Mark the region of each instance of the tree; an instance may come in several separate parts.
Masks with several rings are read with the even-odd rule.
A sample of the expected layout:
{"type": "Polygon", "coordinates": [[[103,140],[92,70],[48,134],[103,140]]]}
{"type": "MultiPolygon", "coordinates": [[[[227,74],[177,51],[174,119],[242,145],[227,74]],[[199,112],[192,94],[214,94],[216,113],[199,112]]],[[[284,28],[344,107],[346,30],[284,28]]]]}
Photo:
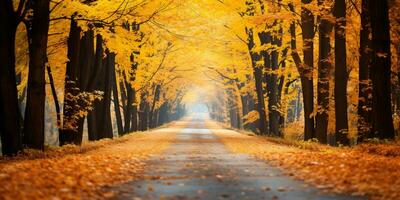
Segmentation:
{"type": "Polygon", "coordinates": [[[248,49],[250,53],[255,82],[255,86],[257,101],[256,105],[258,113],[259,113],[258,125],[259,133],[261,134],[265,134],[267,133],[266,114],[262,83],[263,83],[262,75],[262,70],[259,65],[258,67],[257,65],[257,61],[261,58],[260,57],[257,53],[251,52],[255,45],[254,42],[254,34],[252,29],[247,29],[248,39],[248,49]]]}
{"type": "Polygon", "coordinates": [[[16,80],[15,63],[15,40],[16,30],[20,20],[23,15],[22,12],[23,1],[21,1],[17,11],[14,13],[13,2],[10,0],[0,1],[0,80],[0,130],[2,145],[2,151],[4,155],[13,155],[22,150],[21,139],[21,132],[18,101],[16,80]]]}
{"type": "MultiPolygon", "coordinates": [[[[100,35],[96,35],[96,50],[94,58],[94,64],[92,68],[93,72],[92,71],[91,81],[92,83],[90,89],[89,87],[90,92],[99,91],[104,92],[104,80],[105,76],[104,67],[107,66],[103,63],[104,61],[103,56],[104,52],[103,45],[103,37],[100,35]]],[[[101,105],[102,101],[104,97],[102,99],[97,101],[93,102],[93,110],[89,112],[87,117],[88,129],[88,138],[91,142],[99,139],[100,132],[104,130],[101,124],[104,123],[100,120],[105,114],[101,111],[103,109],[101,105]]]]}
{"type": "Polygon", "coordinates": [[[335,28],[335,87],[334,91],[335,101],[336,131],[336,143],[339,143],[343,145],[349,145],[348,132],[348,116],[347,89],[348,73],[346,59],[347,61],[346,44],[346,4],[345,0],[335,0],[334,9],[334,15],[336,19],[335,28]]]}
{"type": "MultiPolygon", "coordinates": [[[[266,91],[268,99],[268,110],[269,134],[276,136],[282,136],[280,128],[280,120],[279,103],[280,99],[279,98],[281,91],[279,91],[278,76],[276,72],[279,68],[279,54],[277,49],[282,46],[281,37],[282,30],[280,27],[278,32],[272,29],[279,26],[277,20],[273,20],[272,25],[265,24],[268,30],[263,31],[258,34],[262,45],[271,45],[273,49],[271,50],[266,50],[260,51],[264,62],[265,77],[266,87],[266,91]]],[[[260,2],[261,6],[261,13],[264,14],[265,12],[265,5],[260,2]]]]}
{"type": "Polygon", "coordinates": [[[318,111],[316,115],[316,137],[320,143],[326,143],[327,141],[328,115],[329,113],[329,95],[330,87],[329,80],[331,68],[331,63],[330,59],[331,53],[330,36],[333,27],[329,19],[329,14],[330,9],[323,9],[328,5],[325,5],[323,1],[319,0],[318,3],[322,9],[320,15],[320,23],[318,28],[319,32],[319,47],[318,70],[318,86],[317,90],[318,98],[317,96],[318,111]]]}
{"type": "Polygon", "coordinates": [[[77,79],[78,73],[77,68],[79,60],[80,40],[81,28],[78,26],[76,21],[72,17],[71,21],[70,30],[68,40],[68,50],[67,54],[68,60],[66,67],[64,98],[63,121],[63,126],[60,130],[60,135],[59,137],[60,145],[64,145],[70,143],[78,143],[74,137],[76,135],[77,135],[75,127],[76,127],[76,121],[74,118],[75,106],[75,102],[73,96],[77,95],[79,91],[77,89],[77,79]]]}
{"type": "Polygon", "coordinates": [[[372,88],[370,76],[371,61],[372,55],[371,48],[371,41],[370,37],[371,31],[371,25],[369,9],[369,0],[362,0],[361,11],[361,19],[360,42],[360,49],[359,72],[359,90],[358,113],[359,117],[358,122],[358,133],[359,141],[362,141],[364,138],[369,136],[371,129],[371,120],[372,88]]]}
{"type": "MultiPolygon", "coordinates": [[[[266,109],[264,98],[264,91],[263,84],[264,80],[262,66],[256,63],[261,60],[262,56],[257,52],[253,51],[256,46],[255,39],[256,31],[251,27],[245,27],[245,30],[247,38],[245,42],[247,46],[249,55],[250,55],[252,69],[255,82],[256,100],[256,106],[258,114],[258,118],[257,122],[258,130],[260,134],[267,134],[268,132],[267,122],[266,109]]],[[[245,15],[254,16],[256,11],[255,9],[255,5],[254,1],[247,0],[245,7],[246,11],[244,13],[240,13],[241,18],[245,15]]]]}
{"type": "Polygon", "coordinates": [[[301,79],[303,96],[304,108],[305,124],[304,139],[307,140],[315,138],[315,123],[314,116],[312,116],[314,108],[314,96],[313,79],[314,57],[314,33],[314,16],[310,10],[306,6],[312,2],[312,0],[302,0],[301,23],[302,27],[303,47],[303,54],[304,56],[303,61],[303,65],[300,69],[300,73],[301,79]]]}
{"type": "Polygon", "coordinates": [[[49,8],[50,4],[50,0],[43,0],[41,1],[29,1],[29,5],[33,10],[33,20],[30,22],[31,26],[28,30],[29,48],[29,70],[27,96],[27,101],[25,113],[24,134],[24,143],[27,147],[44,150],[45,110],[45,89],[46,83],[45,78],[45,74],[47,59],[47,47],[49,24],[49,16],[50,12],[49,8]]]}
{"type": "Polygon", "coordinates": [[[372,39],[371,43],[372,51],[371,77],[373,88],[372,97],[373,95],[372,112],[372,130],[369,136],[384,139],[393,139],[395,135],[394,134],[393,120],[391,106],[391,61],[390,38],[390,26],[388,6],[388,0],[370,0],[368,6],[371,19],[371,27],[372,39]]]}

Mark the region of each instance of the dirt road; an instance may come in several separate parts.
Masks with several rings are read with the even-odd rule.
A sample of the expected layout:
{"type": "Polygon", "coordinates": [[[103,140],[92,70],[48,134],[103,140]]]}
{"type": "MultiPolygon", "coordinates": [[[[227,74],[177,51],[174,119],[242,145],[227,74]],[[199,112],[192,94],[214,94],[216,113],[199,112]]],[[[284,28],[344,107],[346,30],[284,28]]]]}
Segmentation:
{"type": "Polygon", "coordinates": [[[341,196],[324,193],[286,175],[280,170],[269,165],[265,162],[248,155],[231,153],[224,145],[215,134],[220,129],[207,129],[205,123],[205,115],[198,114],[186,119],[188,120],[186,128],[180,130],[175,141],[166,151],[163,155],[152,157],[147,163],[146,171],[141,180],[127,183],[114,188],[117,192],[115,199],[344,199],[361,199],[349,196],[341,196]]]}

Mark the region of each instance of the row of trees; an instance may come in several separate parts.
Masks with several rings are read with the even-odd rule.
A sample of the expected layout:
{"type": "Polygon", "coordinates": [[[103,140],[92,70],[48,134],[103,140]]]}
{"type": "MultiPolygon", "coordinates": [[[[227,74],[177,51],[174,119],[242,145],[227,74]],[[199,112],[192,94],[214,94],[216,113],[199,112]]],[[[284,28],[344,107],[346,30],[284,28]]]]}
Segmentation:
{"type": "MultiPolygon", "coordinates": [[[[224,85],[226,97],[223,103],[232,126],[236,128],[243,128],[242,124],[251,124],[256,127],[258,133],[282,137],[285,124],[300,118],[298,113],[301,108],[304,115],[304,140],[316,139],[322,143],[349,145],[353,142],[360,142],[368,138],[395,139],[393,112],[398,94],[395,90],[397,79],[397,64],[390,61],[395,58],[391,52],[395,50],[398,33],[397,27],[398,19],[396,15],[389,13],[390,9],[394,10],[399,6],[394,2],[366,0],[356,1],[335,0],[331,1],[321,1],[303,0],[299,1],[287,0],[266,1],[260,0],[245,0],[241,6],[232,6],[233,2],[219,1],[225,6],[231,7],[242,21],[240,25],[245,31],[242,33],[229,27],[240,41],[246,46],[252,73],[240,78],[241,74],[234,71],[230,67],[210,70],[224,85]],[[349,118],[350,106],[348,102],[348,89],[357,84],[358,90],[358,133],[356,137],[349,134],[349,118]],[[351,72],[357,76],[359,80],[348,85],[351,72]],[[351,54],[354,44],[358,47],[357,55],[351,54]],[[356,16],[356,20],[352,19],[349,27],[347,22],[350,16],[356,16]],[[329,124],[333,124],[333,135],[329,134],[329,124]],[[243,90],[244,85],[250,85],[251,90],[243,90]],[[348,38],[349,32],[357,32],[356,36],[352,35],[348,38]],[[249,96],[256,102],[248,101],[249,96]],[[296,91],[302,91],[300,96],[296,91]],[[257,112],[251,112],[254,108],[257,112]],[[352,67],[357,64],[358,68],[352,67]],[[254,79],[253,83],[248,81],[254,79]]],[[[224,107],[213,106],[215,100],[209,106],[215,119],[223,119],[224,107]]],[[[241,53],[245,50],[235,50],[241,53]]]]}
{"type": "Polygon", "coordinates": [[[183,116],[185,108],[182,102],[183,93],[188,87],[180,81],[179,87],[174,87],[179,78],[168,76],[174,71],[165,60],[173,48],[172,42],[168,42],[159,49],[154,40],[158,39],[147,30],[140,27],[171,6],[165,2],[135,1],[120,1],[118,5],[105,1],[62,1],[55,2],[49,1],[21,0],[17,2],[7,0],[0,3],[1,26],[0,41],[0,129],[3,155],[14,155],[25,148],[44,149],[46,132],[45,115],[53,115],[45,110],[49,102],[45,90],[50,90],[55,110],[60,145],[73,144],[80,145],[83,140],[85,123],[88,131],[88,140],[93,141],[114,136],[113,126],[119,136],[135,131],[144,131],[177,119],[183,116]],[[16,54],[15,42],[23,41],[28,44],[29,66],[17,71],[16,60],[20,55],[16,54]],[[168,96],[171,91],[182,95],[168,96]],[[66,63],[59,61],[60,56],[65,58],[66,63]],[[20,24],[24,24],[26,28],[21,31],[20,24]],[[67,42],[48,43],[55,40],[67,42]],[[137,12],[142,12],[141,17],[137,17],[137,12]],[[28,80],[26,86],[21,79],[28,80]],[[96,13],[101,8],[104,12],[96,13]],[[26,34],[27,38],[22,37],[26,34]]]}

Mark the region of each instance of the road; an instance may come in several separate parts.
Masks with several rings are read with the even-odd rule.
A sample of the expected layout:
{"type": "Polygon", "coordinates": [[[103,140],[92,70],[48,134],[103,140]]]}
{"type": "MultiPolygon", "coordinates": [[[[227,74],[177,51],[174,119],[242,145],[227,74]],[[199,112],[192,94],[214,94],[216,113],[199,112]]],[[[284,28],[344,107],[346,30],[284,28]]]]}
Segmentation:
{"type": "Polygon", "coordinates": [[[236,154],[229,151],[213,132],[218,131],[218,129],[207,129],[205,122],[205,115],[197,114],[192,116],[184,121],[178,123],[186,123],[184,128],[180,130],[174,143],[161,155],[152,157],[147,163],[146,171],[141,179],[118,186],[112,189],[118,194],[114,199],[206,199],[319,199],[323,200],[336,199],[344,200],[349,199],[356,199],[355,197],[342,195],[327,194],[315,188],[308,186],[303,182],[286,175],[280,169],[270,166],[264,161],[260,160],[248,155],[236,154]]]}

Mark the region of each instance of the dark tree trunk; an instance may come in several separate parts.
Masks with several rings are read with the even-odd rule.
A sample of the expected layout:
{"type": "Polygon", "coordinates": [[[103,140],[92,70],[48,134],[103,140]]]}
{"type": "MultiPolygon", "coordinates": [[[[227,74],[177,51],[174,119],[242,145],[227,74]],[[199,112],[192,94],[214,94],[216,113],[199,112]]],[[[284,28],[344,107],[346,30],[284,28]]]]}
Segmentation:
{"type": "MultiPolygon", "coordinates": [[[[94,58],[94,64],[90,73],[92,73],[92,77],[90,81],[90,83],[91,87],[87,89],[91,92],[93,92],[96,90],[100,91],[104,91],[103,87],[102,86],[104,83],[104,70],[103,55],[104,51],[103,46],[103,40],[101,35],[97,35],[96,38],[96,52],[94,58]]],[[[89,141],[94,141],[99,139],[99,130],[98,129],[100,121],[99,117],[103,116],[98,112],[102,112],[103,111],[97,109],[102,109],[101,106],[101,102],[97,101],[96,101],[94,102],[93,103],[93,110],[89,112],[88,117],[87,115],[88,133],[88,137],[89,141]]]]}
{"type": "Polygon", "coordinates": [[[45,110],[45,88],[46,84],[45,77],[46,74],[45,69],[47,53],[47,42],[49,26],[49,15],[50,13],[49,8],[50,0],[44,0],[42,1],[31,1],[30,3],[33,10],[33,16],[31,24],[32,26],[28,28],[29,50],[29,68],[27,92],[27,100],[25,112],[24,127],[24,145],[31,148],[44,150],[45,110]]]}
{"type": "Polygon", "coordinates": [[[372,54],[371,77],[373,88],[372,118],[372,129],[370,137],[375,137],[383,139],[391,139],[395,138],[391,105],[391,62],[390,39],[390,27],[388,5],[388,0],[370,0],[369,5],[371,20],[372,43],[371,44],[373,50],[372,54]]]}
{"type": "Polygon", "coordinates": [[[88,115],[88,121],[89,135],[96,136],[93,140],[99,140],[105,138],[112,138],[113,136],[112,130],[111,115],[110,107],[111,103],[111,96],[112,74],[111,70],[115,70],[115,55],[107,50],[106,53],[106,57],[102,60],[101,69],[97,68],[96,70],[100,70],[101,72],[98,77],[96,85],[95,90],[102,91],[103,93],[103,98],[94,102],[94,108],[92,112],[88,115]]]}
{"type": "MultiPolygon", "coordinates": [[[[331,69],[331,63],[329,58],[331,54],[330,35],[333,27],[326,15],[328,14],[328,10],[324,10],[321,17],[319,27],[319,50],[318,73],[318,86],[317,91],[318,95],[317,99],[318,103],[318,111],[316,115],[316,137],[320,143],[327,144],[327,134],[329,111],[329,93],[330,89],[329,80],[329,76],[331,69]]],[[[323,1],[319,0],[319,5],[323,4],[323,1]]]]}
{"type": "Polygon", "coordinates": [[[78,138],[77,127],[77,123],[75,117],[77,108],[77,102],[74,98],[79,94],[78,83],[77,85],[78,77],[78,69],[80,46],[80,40],[81,28],[78,26],[76,21],[73,18],[71,21],[70,31],[68,41],[68,50],[67,54],[68,60],[66,67],[64,98],[63,121],[63,125],[59,138],[60,145],[71,144],[79,144],[78,138]]]}
{"type": "Polygon", "coordinates": [[[248,38],[248,48],[250,55],[252,63],[253,73],[255,81],[256,90],[257,98],[257,110],[259,114],[258,127],[260,135],[261,134],[266,134],[267,132],[266,118],[265,105],[263,93],[263,88],[262,84],[263,82],[263,78],[262,69],[256,64],[259,59],[260,61],[260,56],[257,54],[252,52],[254,45],[255,47],[254,39],[253,30],[247,30],[248,38]]]}
{"type": "Polygon", "coordinates": [[[14,13],[12,1],[0,1],[0,75],[0,131],[2,146],[2,154],[9,156],[14,155],[22,150],[21,139],[20,113],[18,105],[18,100],[15,67],[15,39],[17,24],[15,13],[14,13]]]}
{"type": "Polygon", "coordinates": [[[80,40],[79,39],[81,30],[77,25],[72,18],[70,36],[68,43],[68,55],[69,61],[67,64],[67,70],[65,88],[64,118],[63,131],[61,131],[60,140],[60,145],[63,145],[72,143],[77,145],[81,144],[83,137],[83,129],[85,118],[84,116],[79,115],[79,111],[87,109],[88,105],[84,96],[79,96],[81,94],[92,90],[91,85],[95,83],[91,83],[93,75],[92,76],[93,68],[93,62],[95,57],[94,52],[94,32],[91,28],[86,32],[80,40]]]}
{"type": "MultiPolygon", "coordinates": [[[[79,57],[79,71],[78,82],[80,93],[92,91],[91,82],[95,82],[93,80],[95,54],[94,49],[94,32],[91,28],[81,37],[81,45],[79,57]]],[[[78,120],[77,128],[78,132],[76,139],[77,144],[81,144],[83,137],[83,131],[85,119],[86,116],[80,116],[78,120]]],[[[85,109],[88,105],[84,102],[88,100],[83,98],[85,97],[81,97],[78,102],[80,108],[78,111],[85,109]]]]}
{"type": "Polygon", "coordinates": [[[367,138],[371,130],[371,117],[372,95],[372,87],[370,77],[371,58],[372,56],[371,47],[372,49],[370,37],[371,29],[370,16],[368,6],[370,0],[362,0],[361,19],[360,42],[360,49],[359,72],[359,89],[358,112],[358,136],[360,143],[366,136],[367,138]]]}
{"type": "Polygon", "coordinates": [[[124,125],[125,123],[124,132],[126,133],[130,132],[131,128],[132,113],[133,107],[133,102],[134,96],[135,94],[133,89],[130,83],[128,82],[125,83],[125,84],[127,91],[127,92],[126,111],[124,117],[124,125]]]}
{"type": "Polygon", "coordinates": [[[48,58],[46,58],[47,65],[46,67],[49,80],[50,88],[51,86],[52,95],[55,106],[56,115],[57,121],[57,127],[59,131],[61,128],[61,112],[60,103],[57,94],[56,85],[55,87],[54,78],[51,69],[50,65],[48,63],[48,58]]]}
{"type": "Polygon", "coordinates": [[[132,84],[135,80],[136,72],[138,65],[136,61],[135,60],[135,53],[132,53],[130,57],[131,65],[131,69],[129,72],[129,81],[127,80],[125,76],[124,77],[127,94],[126,92],[127,97],[126,110],[126,111],[124,115],[124,122],[125,126],[124,128],[124,132],[127,133],[131,131],[136,131],[138,130],[137,125],[137,106],[133,104],[137,103],[136,102],[136,93],[135,89],[132,85],[132,84]]]}
{"type": "Polygon", "coordinates": [[[303,3],[301,14],[302,31],[303,43],[303,52],[304,56],[303,65],[300,70],[300,72],[302,87],[304,107],[304,114],[305,126],[304,139],[309,140],[315,138],[314,117],[312,116],[314,104],[314,96],[313,79],[314,57],[314,41],[314,17],[311,11],[304,7],[309,4],[313,1],[311,0],[302,0],[302,5],[303,3]]]}
{"type": "Polygon", "coordinates": [[[149,108],[148,108],[149,106],[146,100],[147,96],[148,95],[143,93],[141,96],[140,105],[138,113],[139,113],[139,131],[146,131],[148,128],[148,121],[149,115],[148,117],[149,108]]]}
{"type": "MultiPolygon", "coordinates": [[[[266,88],[268,100],[268,109],[269,121],[268,119],[269,127],[269,134],[276,136],[281,136],[279,121],[280,117],[278,101],[278,75],[274,73],[278,68],[278,52],[275,50],[273,50],[270,55],[267,51],[262,51],[261,54],[264,60],[264,67],[266,72],[265,74],[266,88]]],[[[267,32],[261,32],[259,35],[260,40],[262,45],[270,44],[276,45],[279,43],[271,35],[271,33],[267,32]]]]}
{"type": "Polygon", "coordinates": [[[115,54],[113,53],[106,52],[107,56],[105,66],[105,75],[104,80],[105,78],[104,91],[103,106],[104,110],[103,123],[98,125],[103,128],[103,133],[100,139],[105,138],[113,138],[113,134],[111,116],[110,105],[111,107],[111,78],[112,70],[115,70],[115,54]]]}
{"type": "Polygon", "coordinates": [[[334,90],[335,102],[336,133],[336,143],[344,145],[349,145],[348,130],[348,115],[347,108],[348,110],[347,95],[347,85],[348,77],[346,53],[346,35],[345,31],[346,23],[346,5],[345,0],[335,0],[334,10],[334,14],[336,19],[335,28],[335,86],[334,90]]]}
{"type": "Polygon", "coordinates": [[[134,104],[132,108],[132,117],[131,124],[132,122],[131,127],[131,131],[134,132],[138,130],[138,111],[136,103],[136,98],[134,94],[134,104]]]}
{"type": "Polygon", "coordinates": [[[149,115],[149,124],[150,128],[155,128],[155,122],[154,124],[156,116],[155,114],[157,113],[155,113],[156,105],[159,100],[160,96],[160,87],[161,87],[160,85],[156,85],[155,89],[154,90],[154,95],[151,109],[149,115]]]}

